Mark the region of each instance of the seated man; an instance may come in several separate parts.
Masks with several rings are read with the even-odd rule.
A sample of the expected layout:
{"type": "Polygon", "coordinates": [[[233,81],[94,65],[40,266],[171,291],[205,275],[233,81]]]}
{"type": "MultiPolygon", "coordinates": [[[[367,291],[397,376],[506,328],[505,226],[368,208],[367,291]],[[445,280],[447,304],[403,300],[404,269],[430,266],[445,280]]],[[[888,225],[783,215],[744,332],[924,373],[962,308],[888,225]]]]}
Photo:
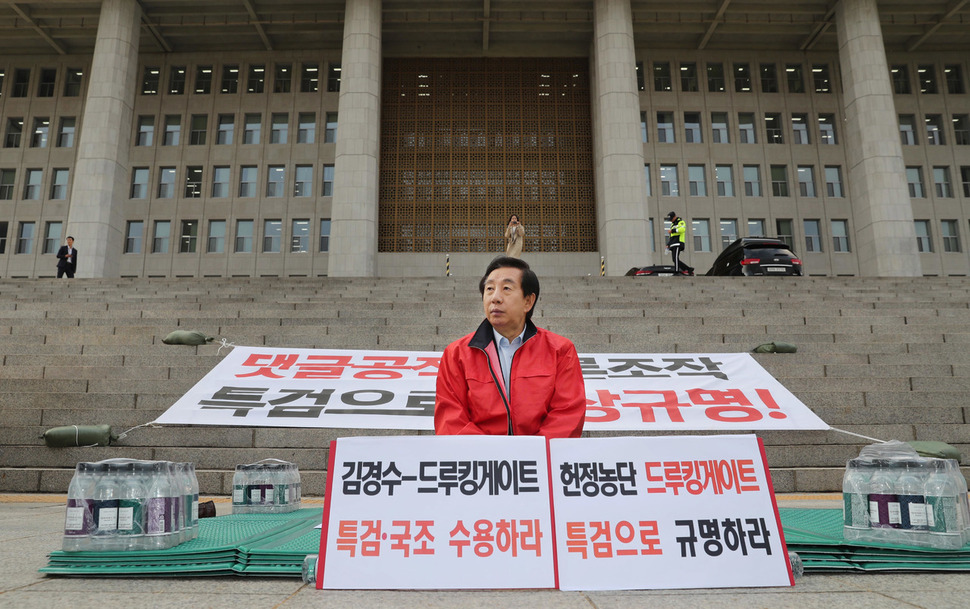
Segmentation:
{"type": "Polygon", "coordinates": [[[435,413],[435,434],[541,435],[550,438],[579,437],[583,429],[586,406],[585,388],[577,352],[570,340],[534,326],[531,319],[540,290],[537,276],[523,260],[500,255],[489,264],[479,284],[486,318],[476,331],[450,344],[443,353],[437,378],[435,413]]]}

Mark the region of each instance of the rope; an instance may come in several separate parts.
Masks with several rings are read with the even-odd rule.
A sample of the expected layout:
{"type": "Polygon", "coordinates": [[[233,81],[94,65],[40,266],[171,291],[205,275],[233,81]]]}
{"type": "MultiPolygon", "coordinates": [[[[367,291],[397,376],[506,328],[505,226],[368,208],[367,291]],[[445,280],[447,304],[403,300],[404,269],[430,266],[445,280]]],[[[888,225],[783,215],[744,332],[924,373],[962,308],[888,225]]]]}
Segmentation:
{"type": "Polygon", "coordinates": [[[153,425],[154,421],[148,423],[142,424],[131,428],[123,432],[119,435],[117,437],[118,440],[124,439],[128,433],[136,429],[143,427],[147,427],[153,425]]]}
{"type": "Polygon", "coordinates": [[[880,443],[886,443],[887,441],[870,437],[852,432],[847,431],[832,427],[830,427],[831,430],[845,434],[869,440],[880,443]]]}
{"type": "Polygon", "coordinates": [[[222,338],[221,340],[221,344],[217,352],[217,355],[220,355],[223,348],[233,348],[236,346],[234,343],[228,342],[226,338],[222,338]]]}

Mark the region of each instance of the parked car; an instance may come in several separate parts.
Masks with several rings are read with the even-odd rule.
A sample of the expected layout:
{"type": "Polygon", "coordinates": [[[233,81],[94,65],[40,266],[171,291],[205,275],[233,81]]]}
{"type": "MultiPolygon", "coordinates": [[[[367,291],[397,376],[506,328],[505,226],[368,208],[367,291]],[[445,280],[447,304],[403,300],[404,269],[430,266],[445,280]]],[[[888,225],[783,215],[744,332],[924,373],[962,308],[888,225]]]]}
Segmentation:
{"type": "Polygon", "coordinates": [[[774,238],[739,238],[724,248],[706,275],[713,276],[793,275],[802,276],[802,264],[785,242],[774,238]]]}
{"type": "Polygon", "coordinates": [[[686,276],[693,276],[694,272],[676,272],[673,265],[649,265],[651,266],[633,267],[624,275],[629,276],[673,276],[677,275],[686,276]]]}

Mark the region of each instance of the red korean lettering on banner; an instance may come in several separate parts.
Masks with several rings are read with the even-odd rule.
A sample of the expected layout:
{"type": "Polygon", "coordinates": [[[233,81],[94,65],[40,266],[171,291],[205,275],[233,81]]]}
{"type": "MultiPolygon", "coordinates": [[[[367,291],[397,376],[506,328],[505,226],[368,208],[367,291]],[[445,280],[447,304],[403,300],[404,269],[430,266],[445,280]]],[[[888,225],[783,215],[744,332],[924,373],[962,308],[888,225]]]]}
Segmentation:
{"type": "Polygon", "coordinates": [[[636,525],[626,520],[614,523],[610,521],[566,522],[566,547],[568,553],[578,553],[583,560],[591,557],[595,559],[610,558],[617,556],[662,555],[660,544],[659,529],[656,521],[638,521],[636,525]]]}

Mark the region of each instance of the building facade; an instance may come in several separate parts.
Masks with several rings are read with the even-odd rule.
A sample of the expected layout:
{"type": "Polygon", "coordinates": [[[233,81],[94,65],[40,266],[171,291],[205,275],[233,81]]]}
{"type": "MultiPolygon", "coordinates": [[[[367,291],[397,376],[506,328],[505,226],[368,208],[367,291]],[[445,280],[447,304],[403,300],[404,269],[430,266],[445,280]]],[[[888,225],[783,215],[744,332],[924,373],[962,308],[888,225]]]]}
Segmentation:
{"type": "Polygon", "coordinates": [[[831,3],[717,1],[680,3],[639,0],[570,0],[563,2],[336,0],[325,2],[211,2],[82,0],[17,3],[17,14],[0,12],[0,277],[54,277],[56,250],[72,234],[80,251],[78,277],[335,276],[431,276],[450,273],[473,276],[502,248],[508,215],[518,214],[527,228],[524,256],[544,275],[623,274],[632,266],[664,262],[664,218],[671,209],[689,221],[689,263],[703,272],[726,243],[743,236],[778,236],[789,242],[812,275],[916,276],[968,274],[970,222],[970,7],[930,1],[918,10],[909,3],[847,0],[831,3]]]}

